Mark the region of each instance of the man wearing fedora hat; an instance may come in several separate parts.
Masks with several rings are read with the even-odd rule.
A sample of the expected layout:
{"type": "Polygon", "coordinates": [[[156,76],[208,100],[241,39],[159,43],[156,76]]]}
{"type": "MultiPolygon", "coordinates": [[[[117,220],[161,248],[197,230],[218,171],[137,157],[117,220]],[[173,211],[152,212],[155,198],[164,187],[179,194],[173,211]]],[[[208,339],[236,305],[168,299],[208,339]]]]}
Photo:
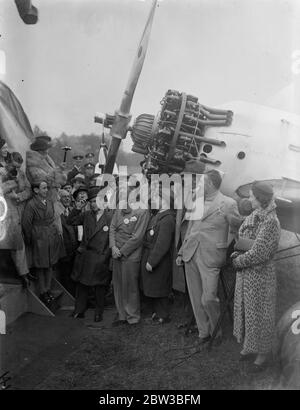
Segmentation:
{"type": "Polygon", "coordinates": [[[96,303],[95,316],[94,321],[101,322],[104,308],[104,299],[106,290],[111,278],[109,267],[110,252],[109,245],[109,228],[111,220],[111,212],[106,207],[105,203],[97,198],[101,187],[92,187],[88,192],[88,198],[90,206],[90,211],[82,211],[85,206],[85,201],[79,200],[75,201],[75,206],[67,220],[70,225],[83,225],[83,239],[77,251],[72,277],[77,283],[77,288],[75,306],[73,317],[78,318],[83,317],[87,308],[88,298],[89,289],[94,287],[96,303]]]}
{"type": "Polygon", "coordinates": [[[82,174],[83,170],[82,167],[83,155],[77,153],[73,155],[74,163],[72,170],[68,172],[67,177],[68,181],[70,181],[78,174],[82,174]]]}

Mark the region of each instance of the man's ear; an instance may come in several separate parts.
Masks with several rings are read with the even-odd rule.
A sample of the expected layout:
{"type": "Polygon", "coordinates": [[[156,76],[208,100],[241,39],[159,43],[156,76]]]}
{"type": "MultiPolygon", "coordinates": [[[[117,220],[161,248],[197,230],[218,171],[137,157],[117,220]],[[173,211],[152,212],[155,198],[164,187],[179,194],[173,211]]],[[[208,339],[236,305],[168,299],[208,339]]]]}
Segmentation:
{"type": "Polygon", "coordinates": [[[36,188],[36,186],[33,190],[33,191],[36,195],[37,193],[39,189],[40,188],[36,188]]]}

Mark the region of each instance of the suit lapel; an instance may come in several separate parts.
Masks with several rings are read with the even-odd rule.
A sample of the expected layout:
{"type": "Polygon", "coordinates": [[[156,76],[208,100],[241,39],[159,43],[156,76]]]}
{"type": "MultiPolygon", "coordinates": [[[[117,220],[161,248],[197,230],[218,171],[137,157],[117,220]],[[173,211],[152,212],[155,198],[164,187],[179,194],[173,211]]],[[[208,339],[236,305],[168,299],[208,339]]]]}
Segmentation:
{"type": "Polygon", "coordinates": [[[201,220],[203,221],[204,220],[209,216],[215,212],[216,212],[217,208],[218,210],[223,200],[223,195],[219,192],[214,199],[211,204],[209,208],[205,211],[201,220]]]}
{"type": "Polygon", "coordinates": [[[105,210],[103,214],[101,217],[97,222],[96,220],[96,219],[91,213],[90,217],[93,219],[93,223],[95,223],[96,221],[96,226],[94,231],[92,235],[90,236],[89,240],[90,240],[106,225],[108,226],[107,216],[105,210]]]}

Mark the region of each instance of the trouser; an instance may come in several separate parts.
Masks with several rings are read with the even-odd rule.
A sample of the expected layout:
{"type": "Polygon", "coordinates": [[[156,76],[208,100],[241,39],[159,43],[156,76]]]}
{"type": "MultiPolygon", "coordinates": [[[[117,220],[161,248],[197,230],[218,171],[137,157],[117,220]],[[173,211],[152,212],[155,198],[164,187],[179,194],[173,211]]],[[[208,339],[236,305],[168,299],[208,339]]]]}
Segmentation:
{"type": "MultiPolygon", "coordinates": [[[[199,337],[206,337],[212,334],[218,320],[220,313],[220,306],[217,295],[219,274],[220,268],[209,268],[201,261],[196,252],[190,261],[186,262],[185,265],[186,279],[191,302],[197,325],[199,333],[199,337]]],[[[221,336],[221,331],[220,331],[217,336],[221,336]]]]}
{"type": "Polygon", "coordinates": [[[76,292],[76,283],[71,279],[72,269],[73,271],[74,257],[67,259],[62,259],[58,262],[57,267],[58,275],[58,279],[64,288],[73,296],[75,296],[76,292]]]}
{"type": "Polygon", "coordinates": [[[130,324],[138,323],[140,319],[140,301],[138,279],[139,276],[140,262],[135,262],[128,260],[119,260],[113,259],[113,283],[115,303],[118,312],[119,320],[126,320],[130,324]]]}
{"type": "Polygon", "coordinates": [[[186,272],[184,267],[183,266],[184,274],[184,278],[186,291],[184,295],[184,309],[186,317],[187,324],[188,328],[190,328],[195,325],[195,318],[193,310],[191,303],[189,292],[186,279],[186,272]]]}
{"type": "MultiPolygon", "coordinates": [[[[75,313],[83,313],[87,310],[88,306],[88,299],[89,291],[92,287],[93,286],[87,286],[81,283],[77,283],[76,291],[75,308],[75,313]]],[[[104,310],[104,302],[106,287],[101,285],[96,285],[98,286],[94,286],[95,298],[96,303],[95,306],[95,314],[102,315],[104,310]]]]}
{"type": "Polygon", "coordinates": [[[170,306],[168,297],[158,297],[156,298],[150,298],[151,300],[152,309],[153,313],[157,313],[155,314],[160,318],[165,319],[169,318],[170,314],[170,306]]]}

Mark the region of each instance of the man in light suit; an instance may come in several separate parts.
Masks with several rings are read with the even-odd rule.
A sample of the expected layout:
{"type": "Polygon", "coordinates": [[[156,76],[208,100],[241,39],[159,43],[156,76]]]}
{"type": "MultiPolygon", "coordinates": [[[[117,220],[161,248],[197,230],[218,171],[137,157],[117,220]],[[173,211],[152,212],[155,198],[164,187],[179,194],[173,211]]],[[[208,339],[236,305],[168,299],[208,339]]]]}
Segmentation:
{"type": "MultiPolygon", "coordinates": [[[[219,172],[215,170],[211,170],[205,173],[204,180],[204,212],[201,219],[189,221],[186,235],[181,247],[178,252],[176,263],[180,265],[184,262],[188,290],[199,333],[200,343],[204,343],[210,339],[219,317],[220,313],[219,300],[217,296],[218,281],[220,269],[225,262],[227,248],[237,231],[240,218],[235,200],[222,194],[219,189],[220,189],[222,178],[219,172]]],[[[216,336],[221,338],[221,332],[216,336]]]]}

